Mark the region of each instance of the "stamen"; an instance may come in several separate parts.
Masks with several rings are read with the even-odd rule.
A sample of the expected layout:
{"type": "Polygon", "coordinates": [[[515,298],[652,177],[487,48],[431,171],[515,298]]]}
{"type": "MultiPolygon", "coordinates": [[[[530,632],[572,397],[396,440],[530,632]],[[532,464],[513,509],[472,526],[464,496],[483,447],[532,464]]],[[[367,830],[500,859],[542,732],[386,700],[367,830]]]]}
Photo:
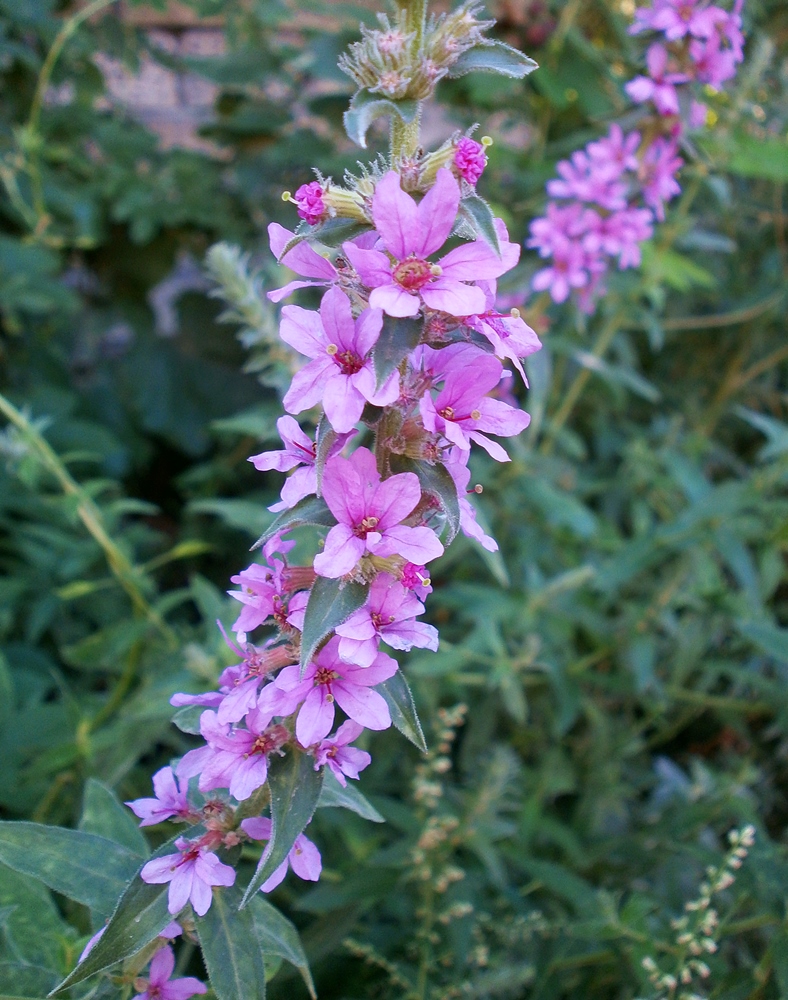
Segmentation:
{"type": "Polygon", "coordinates": [[[338,345],[331,343],[326,348],[326,353],[332,356],[337,354],[338,350],[338,345]]]}

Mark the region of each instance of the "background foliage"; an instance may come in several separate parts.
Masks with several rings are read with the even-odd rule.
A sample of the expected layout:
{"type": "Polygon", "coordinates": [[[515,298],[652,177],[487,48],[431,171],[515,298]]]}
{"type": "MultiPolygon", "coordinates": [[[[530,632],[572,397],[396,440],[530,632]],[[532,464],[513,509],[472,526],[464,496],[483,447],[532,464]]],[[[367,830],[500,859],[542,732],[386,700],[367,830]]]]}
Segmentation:
{"type": "MultiPolygon", "coordinates": [[[[748,56],[734,88],[710,99],[716,119],[683,174],[684,191],[636,272],[621,274],[593,319],[532,300],[529,319],[544,332],[545,350],[529,359],[531,424],[501,468],[477,455],[482,510],[502,548],[494,557],[461,538],[435,570],[430,613],[443,634],[440,653],[409,656],[406,667],[424,719],[434,719],[427,760],[391,731],[374,737],[375,762],[362,785],[387,824],[322,809],[312,825],[327,867],[317,888],[286,882],[273,898],[300,928],[320,997],[628,997],[658,995],[641,963],[648,955],[668,974],[689,958],[672,922],[698,894],[706,866],[721,864],[730,827],[756,824],[756,844],[733,884],[718,899],[724,937],[699,992],[732,999],[788,997],[786,818],[788,814],[788,349],[785,344],[788,14],[777,0],[748,0],[748,56]]],[[[83,827],[140,853],[138,835],[116,801],[146,795],[152,771],[193,744],[169,723],[171,692],[209,687],[229,657],[213,621],[234,615],[223,589],[270,516],[279,476],[256,474],[244,459],[274,437],[280,363],[268,347],[275,316],[258,302],[233,303],[242,337],[215,322],[221,307],[204,278],[178,283],[177,263],[225,239],[250,252],[266,286],[266,223],[295,221],[280,192],[308,180],[313,162],[337,177],[358,155],[341,135],[341,115],[352,87],[334,68],[366,7],[268,1],[194,3],[197,13],[225,16],[229,52],[220,58],[167,56],[112,12],[85,23],[67,40],[38,113],[35,87],[65,14],[53,0],[0,0],[0,378],[6,403],[0,471],[0,806],[4,818],[83,827]],[[204,131],[224,155],[159,149],[156,139],[119,107],[107,109],[96,50],[134,62],[144,53],[220,84],[215,119],[204,131]],[[177,331],[166,337],[149,294],[165,280],[164,299],[176,310],[177,331]]],[[[472,75],[443,87],[441,129],[481,124],[496,140],[481,190],[522,241],[556,162],[616,119],[635,122],[621,89],[641,48],[627,34],[627,3],[500,0],[498,34],[537,58],[541,68],[524,82],[472,75]]],[[[102,910],[95,900],[71,901],[3,866],[0,870],[0,993],[40,997],[69,971],[102,910]]],[[[301,996],[297,971],[267,967],[272,997],[301,996]]],[[[520,304],[537,261],[528,253],[506,291],[520,304]]],[[[180,960],[199,976],[199,961],[186,949],[180,960]]]]}

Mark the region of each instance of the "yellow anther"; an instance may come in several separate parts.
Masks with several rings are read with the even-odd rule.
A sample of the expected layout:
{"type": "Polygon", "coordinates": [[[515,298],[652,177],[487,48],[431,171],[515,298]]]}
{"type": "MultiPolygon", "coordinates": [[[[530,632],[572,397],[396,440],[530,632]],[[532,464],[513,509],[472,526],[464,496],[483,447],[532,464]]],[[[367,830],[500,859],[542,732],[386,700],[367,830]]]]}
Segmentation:
{"type": "Polygon", "coordinates": [[[432,264],[430,267],[430,271],[433,276],[437,277],[442,274],[442,269],[440,265],[436,264],[432,264]]]}
{"type": "Polygon", "coordinates": [[[515,307],[513,307],[510,311],[510,315],[511,317],[516,319],[520,318],[520,310],[515,307]]]}
{"type": "Polygon", "coordinates": [[[477,484],[473,487],[473,491],[477,494],[482,494],[484,489],[482,484],[477,484]]]}
{"type": "Polygon", "coordinates": [[[489,147],[493,145],[493,140],[491,136],[486,135],[481,138],[481,144],[486,147],[489,147]]]}
{"type": "Polygon", "coordinates": [[[478,409],[474,409],[471,413],[471,417],[474,421],[478,421],[480,419],[481,415],[480,411],[478,409]]]}
{"type": "Polygon", "coordinates": [[[326,348],[326,353],[332,356],[338,353],[338,345],[331,343],[326,348]]]}
{"type": "Polygon", "coordinates": [[[292,195],[290,191],[286,190],[282,192],[281,199],[284,202],[288,202],[292,200],[292,195]]]}

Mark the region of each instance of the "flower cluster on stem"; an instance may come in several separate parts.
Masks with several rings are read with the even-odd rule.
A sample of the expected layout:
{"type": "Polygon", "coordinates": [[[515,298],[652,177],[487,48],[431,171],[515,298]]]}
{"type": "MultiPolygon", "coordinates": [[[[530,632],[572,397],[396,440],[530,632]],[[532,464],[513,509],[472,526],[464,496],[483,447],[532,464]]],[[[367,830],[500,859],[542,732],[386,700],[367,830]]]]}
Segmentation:
{"type": "Polygon", "coordinates": [[[573,293],[582,310],[591,313],[604,290],[605,274],[614,266],[620,270],[640,266],[642,244],[652,236],[655,222],[665,219],[665,206],[682,191],[677,176],[684,162],[679,152],[688,131],[705,126],[709,109],[701,99],[705,92],[716,91],[734,76],[743,55],[741,16],[742,0],[736,0],[731,12],[702,0],[653,0],[649,6],[636,8],[631,33],[649,32],[654,37],[645,54],[645,72],[624,85],[628,97],[643,109],[639,129],[625,133],[617,124],[612,125],[607,136],[599,138],[557,165],[558,177],[546,184],[550,198],[545,215],[533,221],[528,245],[549,263],[535,274],[531,284],[535,291],[548,291],[554,302],[565,302],[573,293]]]}
{"type": "MultiPolygon", "coordinates": [[[[280,518],[263,542],[260,558],[231,577],[239,612],[226,641],[238,661],[223,671],[213,692],[174,695],[174,706],[200,705],[200,746],[154,776],[154,796],[128,803],[145,826],[168,820],[190,824],[195,832],[174,840],[175,852],[152,858],[140,872],[146,882],[167,885],[169,913],[177,916],[188,902],[199,917],[208,912],[215,888],[232,885],[237,875],[227,852],[238,844],[273,840],[273,816],[265,815],[271,760],[297,754],[344,786],[370,764],[370,753],[355,745],[366,730],[379,731],[393,724],[386,686],[400,670],[389,650],[438,649],[438,630],[421,620],[431,585],[428,568],[459,530],[492,551],[498,544],[480,528],[469,495],[471,448],[478,446],[499,463],[510,459],[499,439],[518,435],[530,419],[503,385],[511,363],[525,380],[522,359],[542,346],[516,310],[502,314],[495,309],[496,280],[516,265],[521,251],[498,218],[471,240],[463,239],[462,201],[472,195],[486,165],[488,143],[455,136],[434,154],[422,153],[417,185],[405,166],[366,174],[364,195],[315,181],[290,197],[303,221],[297,234],[275,223],[268,227],[272,253],[298,277],[268,295],[279,302],[305,287],[322,289],[317,310],[289,303],[282,308],[279,337],[305,359],[283,396],[284,414],[276,424],[284,446],[249,458],[258,471],[290,473],[273,508],[280,518]],[[292,511],[307,504],[320,511],[319,523],[327,528],[321,549],[307,566],[290,564],[292,511]],[[334,251],[319,241],[331,206],[355,219],[353,206],[363,205],[364,230],[334,251]],[[351,594],[355,602],[306,643],[306,625],[351,594]],[[318,425],[316,435],[307,434],[295,418],[305,413],[318,425]]],[[[316,880],[322,870],[319,849],[301,832],[279,867],[261,884],[263,893],[275,889],[290,868],[300,878],[316,880]]],[[[450,48],[452,24],[475,38],[474,4],[432,25],[442,46],[450,48]]],[[[383,41],[395,55],[407,42],[390,25],[383,41]]]]}

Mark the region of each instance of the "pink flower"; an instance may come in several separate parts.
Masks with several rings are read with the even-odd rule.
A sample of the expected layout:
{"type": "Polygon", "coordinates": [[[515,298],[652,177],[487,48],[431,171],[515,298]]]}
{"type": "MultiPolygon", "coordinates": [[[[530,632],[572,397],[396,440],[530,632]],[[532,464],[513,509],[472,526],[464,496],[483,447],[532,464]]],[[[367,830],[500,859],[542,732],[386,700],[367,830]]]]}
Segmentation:
{"type": "Polygon", "coordinates": [[[484,336],[492,346],[497,357],[511,361],[523,379],[527,387],[528,381],[520,359],[540,350],[542,345],[535,331],[525,323],[515,310],[508,314],[502,314],[494,310],[496,289],[495,282],[484,283],[488,309],[484,313],[463,318],[463,324],[484,336]]]}
{"type": "Polygon", "coordinates": [[[172,980],[170,978],[174,970],[175,958],[172,948],[165,946],[158,951],[151,962],[148,978],[140,977],[134,980],[134,989],[144,991],[138,994],[137,1000],[185,1000],[197,994],[204,994],[208,991],[206,985],[194,977],[185,977],[172,980]]]}
{"type": "Polygon", "coordinates": [[[344,788],[347,784],[346,777],[358,780],[360,771],[366,768],[371,762],[371,756],[367,752],[349,746],[363,731],[363,727],[350,719],[339,727],[335,736],[321,741],[315,750],[315,769],[327,765],[344,788]]]}
{"type": "Polygon", "coordinates": [[[234,728],[220,724],[216,714],[210,711],[203,712],[200,721],[200,732],[208,745],[185,753],[178,766],[178,776],[182,781],[200,773],[199,788],[202,792],[225,787],[236,800],[243,801],[267,781],[268,754],[279,751],[289,738],[289,732],[281,725],[269,725],[273,714],[255,707],[245,718],[246,729],[234,728]]]}
{"type": "Polygon", "coordinates": [[[481,354],[470,370],[449,373],[434,401],[428,392],[420,400],[420,411],[425,428],[434,433],[443,434],[447,440],[464,451],[469,451],[472,441],[480,445],[497,461],[509,461],[509,457],[502,447],[488,438],[485,432],[503,436],[512,436],[520,433],[530,422],[530,415],[499,400],[487,398],[486,394],[498,385],[503,371],[502,363],[490,355],[481,354]]]}
{"type": "Polygon", "coordinates": [[[308,225],[314,225],[321,221],[326,215],[326,207],[324,201],[324,191],[322,186],[317,180],[301,186],[296,191],[293,200],[297,208],[299,217],[307,221],[308,225]]]}
{"type": "Polygon", "coordinates": [[[378,391],[370,353],[378,339],[382,327],[383,315],[379,309],[367,309],[354,321],[349,300],[343,292],[333,286],[323,297],[318,314],[293,305],[283,308],[280,335],[285,342],[313,360],[296,374],[283,400],[285,408],[289,413],[298,413],[321,402],[332,426],[338,433],[350,433],[358,421],[367,402],[382,406],[389,405],[397,399],[399,392],[399,375],[393,372],[378,391]]]}
{"type": "Polygon", "coordinates": [[[414,646],[434,650],[438,649],[438,632],[433,626],[416,621],[416,616],[424,613],[424,606],[400,583],[384,572],[373,580],[366,604],[335,629],[336,634],[341,637],[338,648],[339,654],[342,660],[367,668],[374,660],[378,651],[378,644],[382,640],[394,649],[409,650],[414,646]]]}
{"type": "Polygon", "coordinates": [[[153,859],[144,866],[140,874],[145,882],[155,884],[170,883],[168,893],[168,910],[174,915],[180,912],[189,901],[198,915],[202,916],[209,910],[212,900],[212,886],[228,886],[234,884],[236,872],[233,868],[220,862],[216,855],[197,842],[191,842],[183,838],[178,838],[175,843],[179,853],[153,859]]]}
{"type": "Polygon", "coordinates": [[[258,627],[274,614],[280,595],[286,590],[285,573],[285,561],[273,558],[275,553],[285,554],[293,548],[295,541],[284,541],[277,535],[264,544],[263,551],[265,564],[254,563],[245,570],[231,578],[231,582],[236,583],[241,587],[241,591],[228,591],[229,595],[246,605],[233,626],[233,630],[240,633],[246,633],[258,627]]]}
{"type": "Polygon", "coordinates": [[[153,783],[155,798],[142,798],[124,803],[141,819],[140,827],[155,825],[173,817],[184,820],[194,817],[195,812],[189,804],[186,787],[181,791],[178,787],[172,768],[168,766],[156,772],[153,777],[153,783]]]}
{"type": "MultiPolygon", "coordinates": [[[[292,476],[287,479],[281,491],[281,501],[269,507],[269,510],[276,512],[293,507],[300,500],[317,492],[316,453],[316,445],[303,431],[295,419],[289,416],[282,416],[277,421],[277,429],[285,446],[284,450],[267,451],[248,458],[258,471],[276,470],[284,472],[296,469],[292,476]],[[304,468],[297,468],[300,464],[304,468]]],[[[329,456],[338,453],[355,431],[349,433],[337,435],[329,450],[329,456]]]]}
{"type": "Polygon", "coordinates": [[[400,579],[404,587],[412,591],[423,601],[433,590],[430,577],[425,566],[415,564],[407,561],[400,572],[400,579]]]}
{"type": "Polygon", "coordinates": [[[462,137],[457,143],[453,160],[455,168],[462,178],[472,185],[477,183],[486,166],[487,160],[484,146],[469,137],[462,137]]]}
{"type": "Polygon", "coordinates": [[[653,208],[657,219],[664,222],[665,214],[664,203],[679,194],[681,189],[675,175],[683,164],[683,160],[677,156],[678,147],[674,141],[658,137],[648,148],[644,155],[641,167],[640,178],[642,184],[644,201],[653,208]]]}
{"type": "MultiPolygon", "coordinates": [[[[286,875],[289,865],[302,880],[318,881],[322,868],[322,862],[320,854],[315,844],[301,833],[296,839],[286,859],[260,888],[261,892],[270,892],[282,882],[286,875]]],[[[241,827],[250,838],[257,840],[269,840],[271,835],[272,821],[265,817],[254,817],[242,821],[241,827]]]]}
{"type": "Polygon", "coordinates": [[[282,670],[271,687],[265,690],[261,696],[267,710],[272,709],[279,714],[291,714],[300,703],[301,707],[296,722],[296,736],[301,746],[308,747],[324,739],[333,727],[336,704],[353,720],[365,728],[382,731],[392,725],[388,707],[383,697],[371,688],[393,676],[398,669],[396,661],[380,651],[369,666],[363,668],[343,661],[339,656],[338,649],[340,638],[334,635],[308,665],[302,679],[299,666],[288,667],[282,670]]]}
{"type": "Polygon", "coordinates": [[[569,160],[559,161],[556,168],[561,178],[548,181],[547,190],[552,197],[561,198],[575,198],[581,201],[596,203],[609,210],[615,210],[624,207],[626,203],[626,187],[618,179],[620,175],[609,162],[600,167],[599,160],[590,158],[585,151],[576,151],[569,160]]]}
{"type": "Polygon", "coordinates": [[[513,267],[519,258],[520,246],[509,243],[502,244],[500,257],[482,240],[455,248],[434,264],[426,259],[442,247],[454,227],[460,200],[459,186],[449,170],[443,167],[438,173],[435,184],[418,204],[401,189],[399,174],[389,171],[377,184],[372,203],[372,216],[386,253],[376,250],[363,250],[348,242],[342,248],[365,285],[372,290],[369,300],[371,307],[383,309],[389,315],[399,317],[416,316],[422,305],[455,316],[470,315],[484,310],[484,296],[480,289],[465,282],[498,277],[513,267]]]}
{"type": "Polygon", "coordinates": [[[315,556],[314,567],[318,575],[336,579],[351,572],[365,552],[386,558],[397,554],[412,562],[425,563],[441,555],[443,547],[434,532],[425,526],[408,526],[402,523],[414,511],[421,499],[421,489],[415,473],[400,473],[382,481],[377,469],[375,456],[367,448],[359,448],[347,459],[337,455],[328,462],[323,479],[323,497],[339,523],[331,528],[326,538],[323,552],[315,556]]]}
{"type": "Polygon", "coordinates": [[[649,77],[638,76],[625,85],[624,89],[633,101],[637,103],[652,102],[660,114],[666,115],[679,114],[679,105],[675,85],[688,82],[689,77],[682,73],[667,73],[668,59],[667,49],[658,43],[653,43],[647,51],[646,58],[649,77]]]}

